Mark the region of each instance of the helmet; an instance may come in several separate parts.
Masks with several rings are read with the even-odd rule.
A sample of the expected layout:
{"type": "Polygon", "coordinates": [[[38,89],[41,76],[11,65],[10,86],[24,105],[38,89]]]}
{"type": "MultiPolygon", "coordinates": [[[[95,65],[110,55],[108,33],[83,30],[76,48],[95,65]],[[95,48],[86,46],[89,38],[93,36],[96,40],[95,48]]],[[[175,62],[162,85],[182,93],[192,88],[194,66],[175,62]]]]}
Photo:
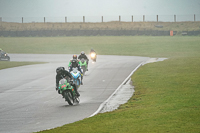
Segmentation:
{"type": "Polygon", "coordinates": [[[86,53],[83,51],[82,50],[81,55],[84,55],[86,53]]]}
{"type": "Polygon", "coordinates": [[[73,59],[77,59],[77,55],[73,55],[73,59]]]}
{"type": "Polygon", "coordinates": [[[60,73],[66,69],[63,67],[59,67],[56,69],[56,73],[60,73]]]}

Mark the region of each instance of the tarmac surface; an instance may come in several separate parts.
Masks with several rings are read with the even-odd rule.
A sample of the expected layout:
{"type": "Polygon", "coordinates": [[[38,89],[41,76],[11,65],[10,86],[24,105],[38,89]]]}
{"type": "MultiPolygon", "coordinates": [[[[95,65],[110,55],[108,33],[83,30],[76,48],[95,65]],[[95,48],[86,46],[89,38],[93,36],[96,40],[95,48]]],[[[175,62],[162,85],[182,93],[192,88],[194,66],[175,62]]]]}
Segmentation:
{"type": "MultiPolygon", "coordinates": [[[[83,78],[83,85],[79,88],[80,98],[80,104],[73,106],[68,105],[62,97],[55,89],[55,83],[56,67],[64,66],[67,70],[67,66],[73,55],[61,54],[57,55],[45,54],[9,54],[11,61],[36,61],[46,62],[48,63],[22,66],[5,69],[0,70],[1,79],[0,84],[0,133],[23,133],[34,132],[42,130],[50,129],[81,120],[89,117],[97,111],[102,104],[116,94],[121,86],[125,84],[128,79],[127,78],[138,65],[149,60],[149,57],[125,56],[103,55],[97,55],[97,62],[89,62],[89,69],[83,78]]],[[[109,108],[115,109],[116,107],[109,106],[109,108]]]]}

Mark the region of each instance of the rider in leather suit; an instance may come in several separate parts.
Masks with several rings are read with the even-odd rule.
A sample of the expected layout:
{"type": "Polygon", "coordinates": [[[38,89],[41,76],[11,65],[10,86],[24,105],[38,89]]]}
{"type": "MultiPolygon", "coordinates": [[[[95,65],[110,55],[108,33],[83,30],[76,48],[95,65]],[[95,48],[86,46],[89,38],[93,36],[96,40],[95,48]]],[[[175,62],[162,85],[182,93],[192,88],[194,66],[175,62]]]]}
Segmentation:
{"type": "Polygon", "coordinates": [[[73,71],[72,70],[72,68],[78,68],[78,69],[81,73],[81,85],[83,85],[83,80],[82,82],[83,78],[83,74],[79,64],[79,60],[77,60],[77,55],[73,55],[73,59],[71,60],[70,61],[68,67],[69,65],[69,72],[73,71]]]}
{"type": "MultiPolygon", "coordinates": [[[[64,78],[68,78],[72,79],[73,78],[71,74],[69,73],[71,72],[66,71],[64,67],[58,67],[56,70],[57,75],[56,76],[56,90],[58,90],[59,85],[59,81],[64,78]]],[[[79,96],[80,96],[79,92],[78,92],[76,87],[73,83],[72,87],[73,86],[75,91],[78,97],[79,96]]]]}
{"type": "MultiPolygon", "coordinates": [[[[87,68],[88,68],[88,64],[89,60],[84,51],[82,51],[80,55],[79,54],[78,58],[80,61],[83,57],[85,59],[87,64],[87,68]]],[[[88,72],[88,69],[87,70],[88,72]]]]}

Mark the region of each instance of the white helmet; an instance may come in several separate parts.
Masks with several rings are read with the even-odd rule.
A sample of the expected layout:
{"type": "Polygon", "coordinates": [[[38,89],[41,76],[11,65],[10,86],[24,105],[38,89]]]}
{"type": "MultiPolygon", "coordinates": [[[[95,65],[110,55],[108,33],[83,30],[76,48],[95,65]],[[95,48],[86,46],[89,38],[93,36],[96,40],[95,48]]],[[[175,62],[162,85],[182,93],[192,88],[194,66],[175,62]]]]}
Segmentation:
{"type": "Polygon", "coordinates": [[[81,55],[84,55],[86,53],[83,51],[82,50],[81,55]]]}

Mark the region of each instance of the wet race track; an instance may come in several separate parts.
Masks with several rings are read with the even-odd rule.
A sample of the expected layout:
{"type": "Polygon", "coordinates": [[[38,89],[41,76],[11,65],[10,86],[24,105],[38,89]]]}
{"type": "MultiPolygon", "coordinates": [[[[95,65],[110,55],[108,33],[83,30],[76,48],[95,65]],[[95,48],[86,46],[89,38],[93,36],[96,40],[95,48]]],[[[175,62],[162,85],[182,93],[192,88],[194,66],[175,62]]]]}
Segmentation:
{"type": "Polygon", "coordinates": [[[72,58],[72,55],[68,55],[32,54],[9,54],[11,61],[34,61],[48,62],[43,64],[30,65],[6,69],[0,70],[0,118],[0,133],[33,132],[53,128],[84,119],[92,115],[99,107],[118,87],[135,68],[141,63],[150,59],[147,57],[125,56],[112,56],[98,55],[97,62],[93,63],[89,60],[89,69],[83,79],[83,85],[79,88],[80,98],[80,104],[73,106],[68,105],[62,97],[55,89],[55,84],[56,68],[63,65],[66,69],[70,59],[72,58]]]}

